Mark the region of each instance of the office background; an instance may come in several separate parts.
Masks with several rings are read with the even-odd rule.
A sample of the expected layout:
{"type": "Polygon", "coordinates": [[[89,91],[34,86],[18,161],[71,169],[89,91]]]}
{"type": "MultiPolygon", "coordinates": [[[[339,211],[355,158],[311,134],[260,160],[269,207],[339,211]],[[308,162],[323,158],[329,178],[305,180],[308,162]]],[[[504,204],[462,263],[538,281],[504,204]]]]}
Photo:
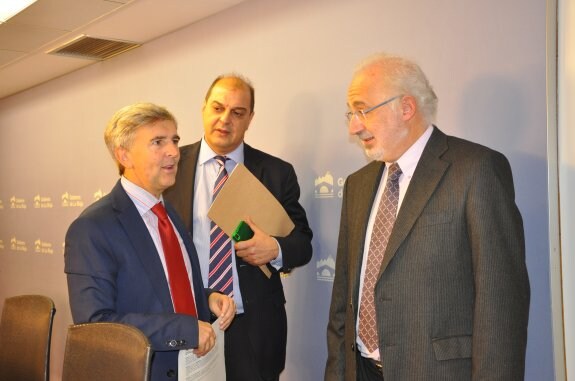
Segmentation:
{"type": "Polygon", "coordinates": [[[67,327],[71,322],[63,264],[63,238],[69,224],[84,208],[109,191],[117,179],[116,169],[103,141],[104,125],[118,108],[134,102],[148,101],[164,105],[177,117],[183,145],[202,137],[200,110],[205,92],[216,75],[234,70],[251,78],[256,89],[255,116],[246,138],[247,143],[290,161],[295,166],[302,192],[301,200],[315,233],[313,261],[283,279],[286,290],[288,317],[288,358],[282,381],[321,380],[326,356],[325,330],[331,293],[341,198],[345,177],[368,162],[359,146],[348,136],[344,119],[346,91],[355,63],[375,51],[388,51],[415,59],[425,71],[439,96],[438,126],[447,133],[478,142],[505,153],[512,166],[516,189],[516,200],[525,221],[528,268],[532,291],[527,358],[526,380],[550,380],[555,377],[552,332],[549,217],[546,74],[546,3],[539,0],[488,0],[480,2],[441,0],[435,2],[371,0],[249,0],[114,58],[90,66],[0,101],[0,301],[13,294],[38,293],[53,297],[57,308],[52,345],[51,375],[59,380],[67,327]]]}

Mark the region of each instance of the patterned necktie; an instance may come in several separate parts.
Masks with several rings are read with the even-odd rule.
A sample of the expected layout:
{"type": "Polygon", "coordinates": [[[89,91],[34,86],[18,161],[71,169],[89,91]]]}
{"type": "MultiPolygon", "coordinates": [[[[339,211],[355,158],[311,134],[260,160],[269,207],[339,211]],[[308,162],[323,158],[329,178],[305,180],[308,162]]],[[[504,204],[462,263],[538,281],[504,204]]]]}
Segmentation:
{"type": "Polygon", "coordinates": [[[378,348],[378,338],[376,316],[374,300],[374,288],[377,281],[388,240],[395,221],[399,198],[399,178],[402,173],[397,163],[393,163],[388,169],[388,176],[383,195],[382,195],[373,226],[365,271],[359,315],[359,336],[370,353],[378,348]]]}
{"type": "MultiPolygon", "coordinates": [[[[226,295],[233,297],[232,257],[232,250],[230,237],[217,225],[211,220],[210,241],[210,255],[209,264],[208,287],[221,292],[226,295]]],[[[228,158],[221,156],[215,156],[214,158],[220,166],[217,178],[213,188],[212,200],[215,199],[221,188],[228,178],[228,174],[225,168],[225,162],[228,158]]]]}
{"type": "Polygon", "coordinates": [[[197,316],[196,308],[189,277],[186,269],[181,248],[177,237],[164,207],[161,202],[154,206],[151,210],[158,218],[158,228],[161,240],[168,273],[170,291],[172,296],[175,312],[180,313],[197,316]]]}

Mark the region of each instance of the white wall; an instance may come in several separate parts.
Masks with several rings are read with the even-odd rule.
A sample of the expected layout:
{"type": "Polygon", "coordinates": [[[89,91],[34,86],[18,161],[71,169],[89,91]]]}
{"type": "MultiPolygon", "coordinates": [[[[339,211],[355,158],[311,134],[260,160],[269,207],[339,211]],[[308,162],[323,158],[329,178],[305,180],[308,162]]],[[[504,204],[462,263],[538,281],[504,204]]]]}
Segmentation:
{"type": "Polygon", "coordinates": [[[575,151],[573,147],[575,140],[575,111],[573,107],[575,96],[575,6],[574,1],[564,0],[559,0],[558,21],[558,132],[559,191],[561,238],[561,247],[564,325],[565,337],[565,355],[567,379],[575,379],[575,301],[573,297],[575,286],[575,238],[572,227],[575,226],[575,177],[575,151]]]}
{"type": "Polygon", "coordinates": [[[71,323],[63,265],[63,239],[67,226],[83,207],[62,206],[62,196],[68,192],[86,207],[99,189],[107,193],[118,177],[102,139],[105,123],[118,108],[137,101],[150,101],[165,105],[177,116],[184,145],[201,138],[200,108],[205,90],[217,74],[236,70],[250,77],[256,86],[256,115],[246,139],[248,143],[294,163],[302,189],[301,202],[308,212],[315,235],[313,262],[284,279],[288,302],[289,335],[287,368],[282,377],[283,381],[321,380],[326,355],[325,328],[332,283],[316,276],[317,266],[334,257],[340,204],[338,181],[367,162],[359,148],[348,138],[344,121],[346,88],[354,65],[367,54],[384,49],[416,59],[428,75],[439,97],[438,126],[445,132],[467,138],[500,150],[509,158],[513,169],[519,206],[524,217],[532,295],[526,380],[549,380],[553,378],[547,224],[545,70],[545,3],[537,0],[436,1],[336,0],[252,0],[122,55],[0,101],[0,298],[21,293],[44,293],[53,297],[58,307],[54,329],[52,364],[53,379],[59,379],[66,327],[71,323]],[[314,180],[328,172],[335,177],[334,198],[315,198],[314,180]],[[41,197],[49,208],[34,208],[34,196],[41,197]],[[53,251],[49,254],[37,253],[34,243],[40,239],[39,251],[53,251]]]}

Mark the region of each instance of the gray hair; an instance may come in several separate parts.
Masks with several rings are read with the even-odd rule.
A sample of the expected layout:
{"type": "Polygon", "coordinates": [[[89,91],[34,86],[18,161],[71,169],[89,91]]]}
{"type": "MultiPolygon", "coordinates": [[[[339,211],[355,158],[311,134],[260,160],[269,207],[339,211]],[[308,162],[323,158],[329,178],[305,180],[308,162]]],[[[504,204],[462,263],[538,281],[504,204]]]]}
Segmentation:
{"type": "Polygon", "coordinates": [[[438,99],[426,76],[417,64],[405,58],[385,53],[376,53],[363,60],[355,69],[354,76],[369,68],[377,68],[383,75],[385,84],[391,87],[400,94],[414,96],[417,106],[421,114],[427,123],[434,123],[436,118],[437,111],[438,99]]]}
{"type": "Polygon", "coordinates": [[[121,147],[127,149],[129,149],[133,143],[134,136],[137,129],[141,126],[164,120],[171,121],[177,125],[176,119],[166,108],[150,103],[136,103],[122,108],[116,112],[108,123],[104,135],[104,139],[109,151],[116,162],[121,176],[124,172],[125,168],[117,160],[115,154],[116,149],[121,147]]]}

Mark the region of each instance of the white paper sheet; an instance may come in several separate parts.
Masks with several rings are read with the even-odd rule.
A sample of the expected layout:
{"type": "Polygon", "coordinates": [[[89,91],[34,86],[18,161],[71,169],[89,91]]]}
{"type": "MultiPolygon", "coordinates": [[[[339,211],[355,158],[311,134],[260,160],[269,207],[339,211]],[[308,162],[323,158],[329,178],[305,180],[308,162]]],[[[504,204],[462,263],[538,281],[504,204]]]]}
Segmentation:
{"type": "Polygon", "coordinates": [[[179,352],[178,363],[178,381],[221,381],[226,379],[224,351],[224,332],[219,329],[219,319],[212,324],[212,326],[216,334],[216,344],[207,354],[201,357],[197,357],[192,350],[183,350],[179,352]]]}

